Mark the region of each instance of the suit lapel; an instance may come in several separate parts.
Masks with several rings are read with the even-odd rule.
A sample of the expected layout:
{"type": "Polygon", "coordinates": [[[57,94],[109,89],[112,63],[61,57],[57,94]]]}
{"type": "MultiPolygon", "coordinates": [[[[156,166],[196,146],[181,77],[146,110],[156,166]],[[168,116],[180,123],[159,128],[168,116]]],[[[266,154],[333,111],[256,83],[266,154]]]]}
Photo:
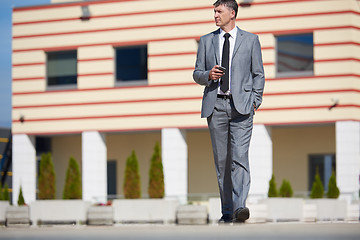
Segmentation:
{"type": "Polygon", "coordinates": [[[232,58],[234,58],[234,57],[240,46],[242,41],[243,41],[243,33],[241,29],[237,27],[238,31],[237,32],[236,41],[234,47],[232,58]]]}
{"type": "Polygon", "coordinates": [[[215,52],[216,64],[219,65],[220,61],[219,43],[219,38],[220,30],[219,28],[218,30],[214,32],[212,40],[213,45],[215,52]]]}

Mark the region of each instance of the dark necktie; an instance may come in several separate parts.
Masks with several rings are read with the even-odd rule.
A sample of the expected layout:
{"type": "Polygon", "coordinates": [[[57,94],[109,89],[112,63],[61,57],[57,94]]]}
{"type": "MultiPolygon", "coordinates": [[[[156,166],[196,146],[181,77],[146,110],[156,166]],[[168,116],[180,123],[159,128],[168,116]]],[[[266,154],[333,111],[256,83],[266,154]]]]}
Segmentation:
{"type": "Polygon", "coordinates": [[[225,33],[224,37],[225,39],[223,47],[222,58],[222,65],[225,69],[226,67],[225,73],[222,77],[221,79],[221,83],[220,88],[223,93],[226,93],[229,88],[229,60],[230,46],[229,39],[230,35],[229,33],[225,33]]]}

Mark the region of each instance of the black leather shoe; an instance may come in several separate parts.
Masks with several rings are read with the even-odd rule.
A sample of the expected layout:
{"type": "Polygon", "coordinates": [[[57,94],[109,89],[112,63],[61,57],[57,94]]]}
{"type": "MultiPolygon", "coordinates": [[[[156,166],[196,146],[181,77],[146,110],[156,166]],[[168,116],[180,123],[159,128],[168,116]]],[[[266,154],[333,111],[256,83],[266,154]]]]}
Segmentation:
{"type": "Polygon", "coordinates": [[[231,214],[225,214],[219,219],[218,223],[221,224],[226,223],[230,223],[232,222],[232,218],[231,214]]]}
{"type": "Polygon", "coordinates": [[[249,219],[250,215],[249,209],[246,207],[244,208],[239,208],[234,212],[232,221],[235,223],[244,223],[245,221],[245,220],[249,219]]]}

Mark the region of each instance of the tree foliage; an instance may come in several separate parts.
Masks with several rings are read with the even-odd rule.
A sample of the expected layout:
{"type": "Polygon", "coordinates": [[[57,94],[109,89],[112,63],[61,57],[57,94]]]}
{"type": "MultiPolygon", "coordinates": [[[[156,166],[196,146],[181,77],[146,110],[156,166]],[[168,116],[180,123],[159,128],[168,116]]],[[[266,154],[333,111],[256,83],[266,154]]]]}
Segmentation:
{"type": "Polygon", "coordinates": [[[63,192],[63,199],[81,199],[82,197],[82,187],[81,176],[78,163],[77,162],[73,157],[70,157],[67,170],[65,184],[63,192]]]}
{"type": "Polygon", "coordinates": [[[149,180],[148,193],[150,198],[163,198],[164,196],[164,177],[162,161],[159,143],[157,141],[154,148],[154,152],[151,159],[151,164],[149,172],[149,180]]]}
{"type": "Polygon", "coordinates": [[[4,186],[3,196],[3,200],[11,202],[10,201],[10,196],[9,192],[8,185],[6,182],[4,186]]]}
{"type": "Polygon", "coordinates": [[[293,196],[293,192],[290,182],[288,180],[284,179],[281,186],[279,191],[279,195],[282,197],[291,197],[293,196]]]}
{"type": "Polygon", "coordinates": [[[271,180],[270,178],[269,184],[268,197],[277,197],[278,195],[276,183],[274,174],[273,173],[271,180]]]}
{"type": "Polygon", "coordinates": [[[39,188],[38,198],[41,199],[55,199],[56,194],[55,173],[51,153],[46,153],[48,154],[42,154],[40,163],[39,172],[38,188],[39,188]]]}
{"type": "Polygon", "coordinates": [[[317,171],[312,187],[310,197],[311,198],[315,199],[316,198],[322,198],[324,194],[324,189],[323,184],[320,178],[320,176],[317,169],[317,171]]]}
{"type": "Polygon", "coordinates": [[[340,193],[339,189],[336,182],[336,177],[334,171],[332,171],[332,174],[329,180],[328,187],[327,197],[330,198],[331,198],[335,199],[339,197],[340,193]]]}
{"type": "Polygon", "coordinates": [[[18,199],[18,203],[17,201],[18,205],[18,206],[22,206],[25,205],[25,201],[23,195],[22,188],[20,185],[20,189],[18,199]]]}
{"type": "Polygon", "coordinates": [[[123,189],[124,195],[126,199],[133,199],[140,198],[141,196],[141,191],[140,178],[138,162],[137,157],[134,150],[133,152],[132,150],[132,154],[127,158],[125,172],[123,189]]]}

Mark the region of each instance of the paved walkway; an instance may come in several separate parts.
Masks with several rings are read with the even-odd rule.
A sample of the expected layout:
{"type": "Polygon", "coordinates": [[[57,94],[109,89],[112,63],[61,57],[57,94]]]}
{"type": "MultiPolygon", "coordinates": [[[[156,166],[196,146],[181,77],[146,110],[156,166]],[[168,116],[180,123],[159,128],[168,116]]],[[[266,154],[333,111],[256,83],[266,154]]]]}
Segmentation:
{"type": "Polygon", "coordinates": [[[268,223],[264,224],[249,224],[225,225],[189,226],[167,225],[117,225],[109,227],[69,226],[38,227],[20,228],[10,228],[0,227],[0,239],[43,240],[47,239],[52,240],[120,240],[124,239],[135,240],[151,239],[156,240],[210,240],[217,239],[221,240],[244,239],[270,239],[277,240],[286,239],[307,240],[311,239],[322,240],[335,240],[360,239],[360,223],[268,223]]]}

